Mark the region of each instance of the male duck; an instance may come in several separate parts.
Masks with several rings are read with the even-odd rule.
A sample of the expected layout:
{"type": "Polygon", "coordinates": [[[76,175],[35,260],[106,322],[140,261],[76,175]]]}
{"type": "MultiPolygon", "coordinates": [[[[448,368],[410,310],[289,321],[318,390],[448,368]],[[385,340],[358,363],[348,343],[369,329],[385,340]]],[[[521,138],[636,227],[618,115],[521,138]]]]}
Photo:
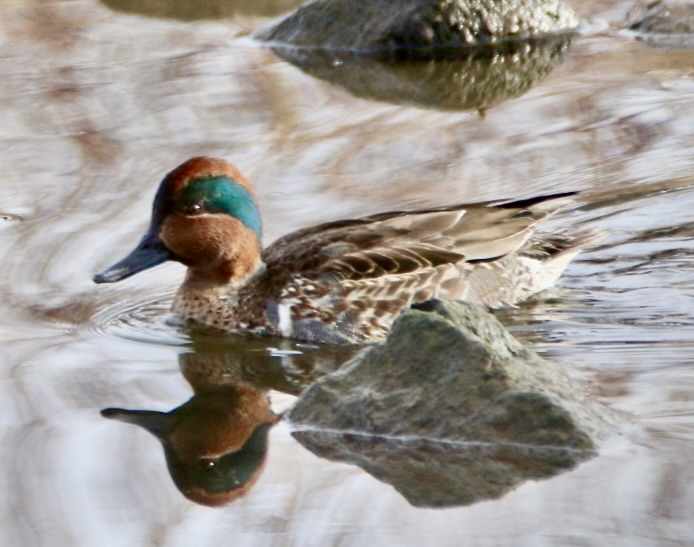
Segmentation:
{"type": "Polygon", "coordinates": [[[245,331],[324,343],[366,343],[384,338],[398,312],[412,304],[434,298],[467,300],[492,308],[511,306],[552,285],[578,251],[604,235],[591,230],[571,235],[533,235],[538,226],[569,202],[565,193],[503,203],[490,202],[414,211],[389,212],[353,220],[331,222],[289,233],[264,250],[261,246],[261,222],[252,184],[233,166],[220,158],[194,157],[167,174],[156,193],[150,226],[140,243],[126,258],[94,277],[96,283],[112,283],[172,259],[188,266],[186,277],[175,298],[172,310],[191,322],[227,331],[245,331]]]}

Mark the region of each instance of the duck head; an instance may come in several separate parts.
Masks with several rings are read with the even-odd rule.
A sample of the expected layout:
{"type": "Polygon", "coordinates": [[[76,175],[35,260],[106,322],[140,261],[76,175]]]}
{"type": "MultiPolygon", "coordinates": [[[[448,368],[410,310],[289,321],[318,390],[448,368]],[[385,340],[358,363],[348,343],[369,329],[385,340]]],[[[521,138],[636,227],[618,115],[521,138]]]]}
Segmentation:
{"type": "Polygon", "coordinates": [[[231,283],[243,280],[257,268],[260,262],[261,221],[252,184],[233,166],[221,158],[195,157],[185,162],[166,175],[159,187],[154,200],[150,226],[136,248],[122,260],[93,277],[95,283],[109,283],[116,282],[169,260],[177,261],[189,267],[186,281],[214,283],[231,283]]]}
{"type": "Polygon", "coordinates": [[[101,411],[102,416],[142,427],[157,437],[163,446],[169,472],[177,488],[189,499],[202,505],[219,506],[229,503],[244,495],[252,488],[264,469],[268,445],[268,433],[278,418],[271,410],[267,397],[264,393],[246,386],[220,386],[197,394],[185,404],[168,412],[145,410],[128,410],[120,408],[109,408],[101,411]]]}

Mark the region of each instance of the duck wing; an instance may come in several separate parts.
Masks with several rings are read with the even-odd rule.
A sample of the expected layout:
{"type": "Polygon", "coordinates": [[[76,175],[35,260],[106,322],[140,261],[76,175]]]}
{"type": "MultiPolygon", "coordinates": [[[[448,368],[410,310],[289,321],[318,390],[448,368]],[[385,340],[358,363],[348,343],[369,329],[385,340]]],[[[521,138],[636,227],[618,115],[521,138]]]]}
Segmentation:
{"type": "Polygon", "coordinates": [[[345,280],[363,280],[427,270],[446,264],[480,261],[493,261],[519,250],[528,240],[540,224],[566,205],[572,193],[541,196],[518,201],[465,204],[415,211],[394,211],[356,219],[325,223],[291,233],[279,239],[264,251],[263,258],[269,270],[286,275],[299,275],[308,279],[340,281],[345,280]]]}

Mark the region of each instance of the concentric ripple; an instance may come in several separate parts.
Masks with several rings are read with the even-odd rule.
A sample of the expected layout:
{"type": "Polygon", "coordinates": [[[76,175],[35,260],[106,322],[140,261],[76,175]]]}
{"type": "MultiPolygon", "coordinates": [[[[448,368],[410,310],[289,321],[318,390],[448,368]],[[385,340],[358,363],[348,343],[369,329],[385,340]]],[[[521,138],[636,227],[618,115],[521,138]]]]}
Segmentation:
{"type": "Polygon", "coordinates": [[[185,327],[170,311],[171,302],[173,298],[173,291],[163,294],[153,294],[161,288],[154,288],[147,291],[139,291],[135,298],[132,293],[124,294],[119,291],[112,292],[109,298],[92,317],[91,329],[98,333],[105,335],[143,343],[172,346],[182,346],[190,344],[190,338],[185,327]]]}

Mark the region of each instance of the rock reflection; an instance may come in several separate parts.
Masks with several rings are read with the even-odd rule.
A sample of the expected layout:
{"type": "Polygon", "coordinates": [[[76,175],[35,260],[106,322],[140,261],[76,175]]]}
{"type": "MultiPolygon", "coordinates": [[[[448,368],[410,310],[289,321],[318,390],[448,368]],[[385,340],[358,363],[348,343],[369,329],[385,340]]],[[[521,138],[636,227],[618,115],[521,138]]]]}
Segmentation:
{"type": "Polygon", "coordinates": [[[573,468],[576,464],[576,454],[561,447],[536,447],[507,444],[460,442],[415,437],[389,437],[353,434],[342,432],[310,431],[296,431],[293,436],[309,450],[323,458],[357,465],[382,482],[391,485],[415,507],[450,507],[467,505],[486,499],[501,497],[527,480],[547,478],[573,468]]]}
{"type": "Polygon", "coordinates": [[[517,41],[487,47],[441,50],[436,60],[392,58],[395,53],[372,55],[316,49],[274,47],[273,51],[282,58],[292,63],[308,74],[336,85],[361,98],[442,110],[477,110],[482,112],[505,101],[522,95],[545,78],[565,57],[571,46],[571,35],[544,39],[517,41]]]}
{"type": "Polygon", "coordinates": [[[251,2],[240,0],[208,0],[192,2],[188,0],[101,0],[103,4],[116,11],[135,13],[153,17],[171,18],[186,21],[209,19],[229,18],[241,15],[246,16],[277,16],[297,6],[302,1],[298,0],[255,0],[251,2]]]}

